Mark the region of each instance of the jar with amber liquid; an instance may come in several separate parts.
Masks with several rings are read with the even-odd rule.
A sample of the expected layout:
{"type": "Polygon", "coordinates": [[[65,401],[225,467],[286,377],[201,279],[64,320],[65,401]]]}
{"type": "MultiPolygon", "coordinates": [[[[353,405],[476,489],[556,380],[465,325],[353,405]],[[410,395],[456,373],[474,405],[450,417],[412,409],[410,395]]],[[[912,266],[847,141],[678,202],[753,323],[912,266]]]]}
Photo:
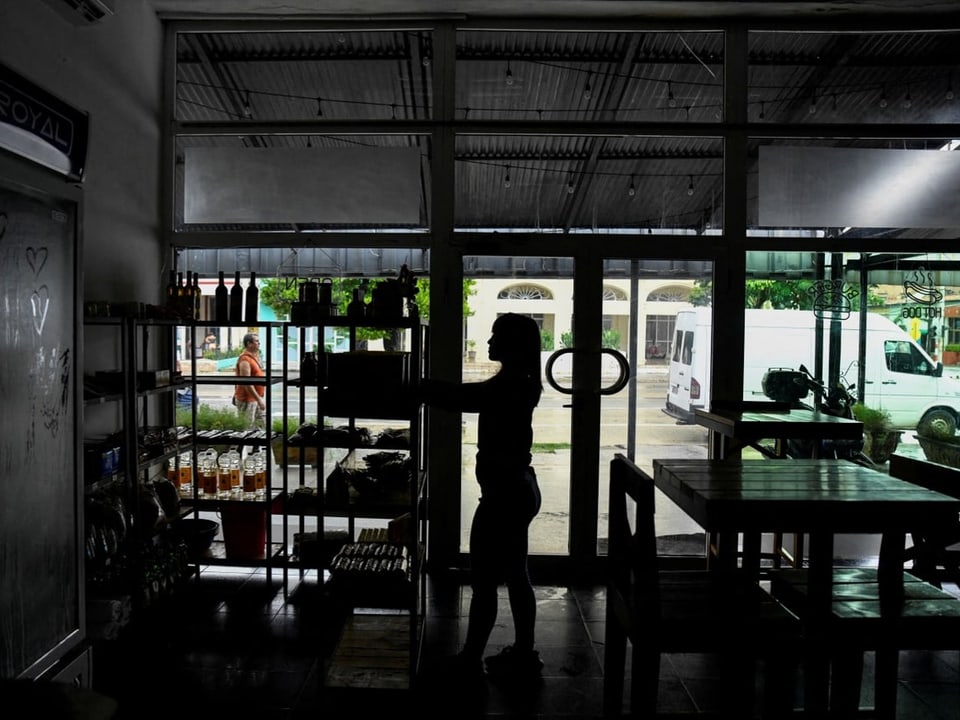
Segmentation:
{"type": "Polygon", "coordinates": [[[253,455],[249,455],[244,461],[242,487],[242,497],[246,500],[253,500],[256,496],[256,460],[253,455]]]}
{"type": "Polygon", "coordinates": [[[241,459],[240,453],[235,450],[231,450],[226,453],[229,462],[230,478],[230,491],[232,495],[236,496],[241,493],[242,480],[241,459]]]}
{"type": "Polygon", "coordinates": [[[216,451],[210,450],[198,454],[198,467],[201,489],[204,496],[211,498],[217,496],[217,464],[216,451]]]}
{"type": "Polygon", "coordinates": [[[261,499],[266,496],[266,455],[262,449],[255,454],[255,497],[261,499]]]}
{"type": "Polygon", "coordinates": [[[168,468],[168,478],[175,482],[178,488],[179,494],[183,497],[191,496],[193,493],[193,481],[194,479],[191,452],[183,452],[179,458],[179,468],[175,469],[176,475],[176,479],[171,478],[170,470],[168,468]]]}
{"type": "Polygon", "coordinates": [[[227,498],[231,495],[232,483],[230,467],[230,460],[227,454],[223,452],[217,460],[217,496],[221,498],[227,498]]]}

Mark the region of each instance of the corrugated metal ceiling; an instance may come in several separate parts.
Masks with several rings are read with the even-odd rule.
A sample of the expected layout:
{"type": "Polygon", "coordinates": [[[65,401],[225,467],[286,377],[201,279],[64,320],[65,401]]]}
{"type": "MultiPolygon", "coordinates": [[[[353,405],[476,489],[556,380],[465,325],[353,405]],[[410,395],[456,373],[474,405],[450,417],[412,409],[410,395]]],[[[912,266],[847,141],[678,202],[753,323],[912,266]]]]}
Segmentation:
{"type": "MultiPolygon", "coordinates": [[[[723,36],[720,32],[521,32],[465,30],[457,33],[455,115],[458,120],[505,122],[505,131],[457,135],[455,219],[458,229],[514,228],[540,230],[677,228],[698,231],[722,225],[722,141],[703,134],[703,124],[721,123],[723,36]],[[591,137],[581,134],[537,134],[534,128],[564,121],[668,124],[670,133],[591,137]],[[700,123],[698,133],[682,134],[684,123],[700,123]],[[510,132],[509,123],[531,122],[523,132],[510,132]]],[[[431,37],[427,31],[351,31],[183,33],[178,44],[176,119],[182,123],[307,123],[304,134],[257,134],[239,138],[247,146],[320,148],[361,142],[377,146],[416,145],[422,153],[422,224],[406,230],[429,229],[429,141],[415,134],[323,135],[323,122],[382,121],[428,120],[432,114],[431,37]]],[[[803,33],[763,32],[750,34],[748,118],[756,123],[960,123],[960,100],[952,100],[958,33],[803,33]]],[[[178,230],[290,230],[290,226],[185,226],[178,214],[178,230]]],[[[178,151],[192,144],[237,144],[237,137],[193,137],[180,140],[178,151]]],[[[298,230],[365,229],[362,221],[353,226],[299,225],[298,230]]],[[[883,146],[881,141],[832,140],[833,143],[883,146]]]]}

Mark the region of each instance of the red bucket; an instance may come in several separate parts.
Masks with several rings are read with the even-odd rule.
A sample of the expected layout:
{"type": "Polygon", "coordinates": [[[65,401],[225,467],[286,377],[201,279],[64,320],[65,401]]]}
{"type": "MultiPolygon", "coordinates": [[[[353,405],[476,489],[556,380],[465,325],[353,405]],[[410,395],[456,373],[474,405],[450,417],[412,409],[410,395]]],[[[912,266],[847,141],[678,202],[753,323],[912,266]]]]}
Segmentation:
{"type": "Polygon", "coordinates": [[[222,528],[225,544],[226,556],[230,559],[261,559],[265,558],[266,534],[266,508],[260,504],[249,506],[237,504],[230,504],[221,509],[222,528]]]}

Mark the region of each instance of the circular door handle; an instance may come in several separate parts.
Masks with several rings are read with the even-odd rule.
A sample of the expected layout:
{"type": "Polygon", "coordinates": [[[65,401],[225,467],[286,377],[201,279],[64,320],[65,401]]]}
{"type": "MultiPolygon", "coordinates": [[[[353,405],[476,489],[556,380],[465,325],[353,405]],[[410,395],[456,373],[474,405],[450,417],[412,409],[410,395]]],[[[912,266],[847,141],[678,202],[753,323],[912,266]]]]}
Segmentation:
{"type": "MultiPolygon", "coordinates": [[[[630,369],[629,364],[625,356],[617,350],[610,348],[601,348],[601,354],[608,354],[613,356],[617,362],[620,372],[619,376],[613,384],[600,390],[600,395],[612,395],[623,389],[629,381],[630,375],[630,369]]],[[[553,376],[553,366],[557,359],[562,355],[575,352],[575,348],[564,348],[551,354],[548,358],[545,365],[545,374],[548,384],[562,394],[572,394],[574,389],[561,386],[553,376]]]]}
{"type": "Polygon", "coordinates": [[[575,352],[573,348],[564,348],[551,354],[548,358],[545,365],[545,376],[549,385],[559,392],[565,394],[573,394],[573,388],[566,388],[559,385],[555,379],[552,371],[555,361],[562,355],[575,352]]]}
{"type": "Polygon", "coordinates": [[[613,356],[619,366],[620,374],[617,380],[611,385],[605,388],[601,388],[600,395],[611,395],[616,393],[623,389],[627,384],[630,378],[630,369],[629,364],[625,356],[620,352],[612,348],[601,348],[601,354],[608,354],[613,356]]]}

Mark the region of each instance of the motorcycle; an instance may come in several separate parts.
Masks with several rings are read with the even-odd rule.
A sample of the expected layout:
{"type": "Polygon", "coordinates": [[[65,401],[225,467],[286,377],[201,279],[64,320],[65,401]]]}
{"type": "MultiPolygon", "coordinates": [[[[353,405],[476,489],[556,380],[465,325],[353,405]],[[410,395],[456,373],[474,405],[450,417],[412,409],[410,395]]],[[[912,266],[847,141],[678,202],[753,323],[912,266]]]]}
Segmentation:
{"type": "MultiPolygon", "coordinates": [[[[856,386],[846,382],[844,373],[830,386],[815,377],[804,365],[800,364],[798,370],[787,368],[771,368],[764,374],[762,382],[763,392],[769,399],[782,403],[788,403],[792,408],[819,411],[833,416],[854,419],[853,406],[857,401],[856,386]],[[812,392],[814,397],[813,405],[804,401],[812,392]]],[[[863,453],[863,438],[855,440],[822,439],[818,440],[792,439],[787,441],[787,456],[795,458],[809,458],[814,457],[851,460],[859,463],[873,465],[863,453]]]]}

